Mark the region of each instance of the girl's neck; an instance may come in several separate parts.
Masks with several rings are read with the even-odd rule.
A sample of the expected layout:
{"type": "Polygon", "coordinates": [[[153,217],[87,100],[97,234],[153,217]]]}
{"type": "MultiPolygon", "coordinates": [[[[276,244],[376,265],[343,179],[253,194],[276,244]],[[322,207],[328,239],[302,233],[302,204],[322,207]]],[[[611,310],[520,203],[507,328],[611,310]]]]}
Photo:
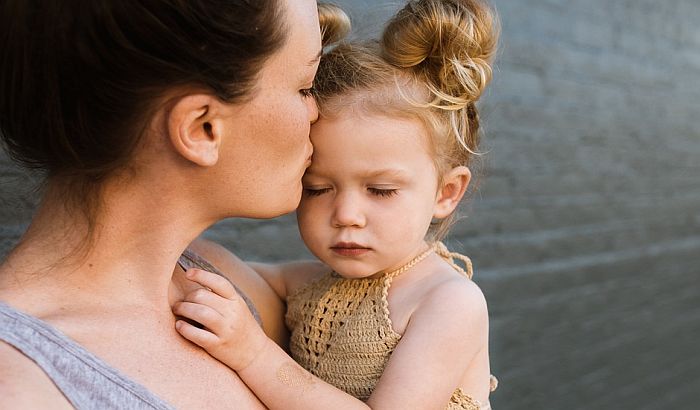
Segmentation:
{"type": "Polygon", "coordinates": [[[91,241],[87,242],[88,224],[81,210],[67,209],[59,189],[49,184],[46,194],[29,228],[19,243],[0,267],[0,300],[22,305],[29,310],[42,311],[42,306],[49,307],[72,305],[101,307],[137,305],[149,305],[144,307],[170,311],[168,297],[174,267],[181,252],[210,222],[196,216],[181,198],[169,198],[167,193],[154,192],[151,187],[136,184],[111,186],[103,191],[102,204],[96,217],[91,241]]]}

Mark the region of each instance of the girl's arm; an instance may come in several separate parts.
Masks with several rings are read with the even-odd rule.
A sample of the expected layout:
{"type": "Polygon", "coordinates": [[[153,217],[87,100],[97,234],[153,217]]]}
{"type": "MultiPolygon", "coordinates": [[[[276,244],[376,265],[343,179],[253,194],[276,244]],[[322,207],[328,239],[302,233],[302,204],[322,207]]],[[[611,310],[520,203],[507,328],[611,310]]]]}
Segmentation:
{"type": "Polygon", "coordinates": [[[260,315],[265,333],[276,342],[285,347],[288,342],[288,331],[284,322],[286,306],[270,285],[256,271],[226,248],[216,243],[199,237],[188,247],[212,264],[232,282],[236,284],[251,300],[260,315]]]}
{"type": "Polygon", "coordinates": [[[488,401],[490,370],[488,364],[488,312],[483,294],[476,284],[463,278],[457,278],[442,283],[428,293],[413,313],[401,339],[388,362],[378,383],[367,403],[372,408],[384,407],[425,409],[430,408],[444,408],[453,392],[463,380],[467,381],[464,387],[466,393],[483,403],[488,401]]]}
{"type": "MultiPolygon", "coordinates": [[[[211,290],[199,289],[186,297],[184,302],[174,305],[175,313],[203,324],[207,329],[199,329],[183,321],[177,321],[177,329],[184,337],[207,350],[213,356],[235,370],[244,381],[268,407],[289,409],[366,408],[444,408],[478,351],[486,347],[488,324],[485,301],[476,284],[464,280],[452,281],[430,292],[414,313],[374,392],[366,404],[315,377],[295,363],[288,355],[261,332],[244,303],[229,283],[218,276],[205,271],[192,269],[187,272],[188,278],[211,290]],[[435,340],[435,335],[439,335],[439,345],[435,340]]],[[[479,384],[466,392],[481,400],[488,398],[488,369],[486,367],[482,385],[486,392],[481,392],[479,384]]]]}
{"type": "Polygon", "coordinates": [[[205,349],[214,357],[233,369],[266,406],[273,409],[368,409],[367,405],[361,401],[312,375],[296,363],[276,344],[262,332],[242,299],[228,281],[218,275],[198,269],[191,269],[186,272],[187,278],[196,282],[203,286],[187,295],[183,302],[176,303],[173,308],[175,314],[192,319],[204,325],[206,329],[200,329],[182,320],[177,321],[176,328],[182,336],[205,349]]]}

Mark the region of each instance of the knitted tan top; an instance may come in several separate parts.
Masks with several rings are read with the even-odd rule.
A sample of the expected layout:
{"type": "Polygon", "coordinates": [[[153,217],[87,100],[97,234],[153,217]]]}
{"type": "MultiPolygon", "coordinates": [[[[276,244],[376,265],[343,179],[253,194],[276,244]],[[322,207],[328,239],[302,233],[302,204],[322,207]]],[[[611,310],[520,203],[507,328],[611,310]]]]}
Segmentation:
{"type": "MultiPolygon", "coordinates": [[[[389,315],[387,295],[393,278],[417,263],[434,250],[460,271],[471,278],[471,263],[467,258],[449,251],[439,242],[435,247],[420,255],[403,267],[377,278],[345,279],[332,272],[312,282],[288,297],[286,324],[291,331],[290,348],[294,360],[316,376],[361,400],[366,401],[374,389],[391,354],[402,337],[393,330],[389,315]],[[467,267],[467,273],[454,263],[453,257],[463,258],[467,267]]],[[[489,404],[482,405],[457,387],[446,407],[450,409],[484,410],[490,408],[489,404]]],[[[492,390],[496,387],[492,378],[492,390]]]]}

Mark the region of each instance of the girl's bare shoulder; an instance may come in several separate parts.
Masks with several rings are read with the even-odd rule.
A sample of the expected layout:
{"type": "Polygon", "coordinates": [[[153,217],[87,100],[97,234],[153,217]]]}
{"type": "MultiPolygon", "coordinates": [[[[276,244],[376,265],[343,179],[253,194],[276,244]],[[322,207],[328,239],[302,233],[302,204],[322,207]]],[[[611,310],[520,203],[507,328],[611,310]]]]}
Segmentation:
{"type": "Polygon", "coordinates": [[[427,314],[438,314],[444,321],[457,324],[465,333],[477,331],[488,331],[488,309],[486,299],[482,290],[474,281],[448,266],[440,268],[433,274],[428,286],[424,286],[414,313],[427,314]]]}

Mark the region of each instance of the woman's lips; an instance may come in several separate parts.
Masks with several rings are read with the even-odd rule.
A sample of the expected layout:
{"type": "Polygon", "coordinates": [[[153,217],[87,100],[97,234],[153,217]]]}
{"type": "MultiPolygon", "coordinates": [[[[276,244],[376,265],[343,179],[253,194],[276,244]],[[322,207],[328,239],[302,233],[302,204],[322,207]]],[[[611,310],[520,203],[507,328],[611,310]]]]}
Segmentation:
{"type": "Polygon", "coordinates": [[[367,253],[372,249],[365,246],[355,243],[341,242],[333,245],[330,249],[335,253],[342,256],[358,256],[367,253]]]}

